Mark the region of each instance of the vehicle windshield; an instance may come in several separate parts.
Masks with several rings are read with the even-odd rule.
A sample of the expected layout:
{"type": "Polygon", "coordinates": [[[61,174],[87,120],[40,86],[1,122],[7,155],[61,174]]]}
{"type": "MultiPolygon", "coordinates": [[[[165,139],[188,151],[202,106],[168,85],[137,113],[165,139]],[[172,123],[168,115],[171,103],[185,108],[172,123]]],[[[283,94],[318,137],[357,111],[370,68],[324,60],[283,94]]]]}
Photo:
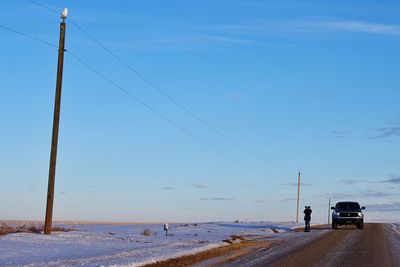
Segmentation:
{"type": "Polygon", "coordinates": [[[341,203],[337,203],[336,206],[336,210],[345,211],[360,211],[360,205],[358,203],[352,202],[343,202],[341,203]]]}

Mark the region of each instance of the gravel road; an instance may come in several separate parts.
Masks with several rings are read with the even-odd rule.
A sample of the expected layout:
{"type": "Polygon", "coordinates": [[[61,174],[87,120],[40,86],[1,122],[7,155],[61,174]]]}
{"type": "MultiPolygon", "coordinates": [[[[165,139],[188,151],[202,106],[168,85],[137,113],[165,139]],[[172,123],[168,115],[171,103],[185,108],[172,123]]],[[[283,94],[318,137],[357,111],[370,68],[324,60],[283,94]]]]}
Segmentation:
{"type": "Polygon", "coordinates": [[[230,262],[226,262],[223,266],[253,266],[257,267],[266,266],[358,266],[400,266],[400,236],[396,233],[387,224],[365,224],[365,230],[359,230],[352,226],[341,227],[337,230],[316,230],[310,233],[303,233],[295,239],[291,239],[283,242],[270,249],[255,251],[230,262]],[[307,238],[307,242],[302,242],[303,234],[308,234],[315,235],[315,238],[307,238]],[[323,232],[323,235],[317,231],[323,232]]]}

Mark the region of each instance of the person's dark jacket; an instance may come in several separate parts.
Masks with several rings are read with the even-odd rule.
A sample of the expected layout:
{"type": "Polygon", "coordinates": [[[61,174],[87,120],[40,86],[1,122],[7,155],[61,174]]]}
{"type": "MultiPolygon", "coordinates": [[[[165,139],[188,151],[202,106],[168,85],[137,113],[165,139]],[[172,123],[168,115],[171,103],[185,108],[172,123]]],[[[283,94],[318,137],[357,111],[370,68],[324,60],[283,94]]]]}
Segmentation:
{"type": "Polygon", "coordinates": [[[306,208],[304,211],[305,217],[304,215],[304,220],[311,220],[311,215],[312,211],[311,208],[306,208]]]}

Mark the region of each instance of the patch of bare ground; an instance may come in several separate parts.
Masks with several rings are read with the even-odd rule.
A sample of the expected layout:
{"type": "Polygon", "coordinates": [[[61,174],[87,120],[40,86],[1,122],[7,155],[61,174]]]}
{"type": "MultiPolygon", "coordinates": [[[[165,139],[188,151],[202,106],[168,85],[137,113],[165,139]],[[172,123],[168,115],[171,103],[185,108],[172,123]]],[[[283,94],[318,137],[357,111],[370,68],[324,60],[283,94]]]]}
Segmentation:
{"type": "Polygon", "coordinates": [[[195,254],[188,255],[180,257],[145,265],[145,267],[179,267],[190,266],[204,262],[210,261],[209,262],[208,266],[216,265],[231,261],[247,253],[250,251],[262,248],[268,248],[272,246],[272,242],[268,241],[246,241],[243,236],[237,236],[233,235],[228,239],[223,241],[229,245],[223,246],[208,250],[195,254]]]}
{"type": "MultiPolygon", "coordinates": [[[[44,226],[37,226],[33,224],[12,225],[4,223],[0,225],[0,236],[9,234],[14,233],[32,233],[39,234],[43,232],[44,228],[44,226]]],[[[56,231],[65,232],[73,231],[75,229],[54,226],[53,228],[52,226],[52,231],[56,231]]]]}

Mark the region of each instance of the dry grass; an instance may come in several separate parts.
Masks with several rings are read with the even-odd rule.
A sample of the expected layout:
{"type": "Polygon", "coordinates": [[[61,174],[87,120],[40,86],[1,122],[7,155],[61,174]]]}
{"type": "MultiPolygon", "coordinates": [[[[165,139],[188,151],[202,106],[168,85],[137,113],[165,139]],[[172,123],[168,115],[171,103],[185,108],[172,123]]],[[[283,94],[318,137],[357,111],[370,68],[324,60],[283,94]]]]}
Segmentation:
{"type": "Polygon", "coordinates": [[[146,265],[144,267],[182,267],[191,266],[204,261],[210,264],[204,264],[204,266],[215,266],[224,265],[235,266],[230,262],[235,259],[245,254],[253,252],[253,251],[261,248],[265,249],[269,248],[274,244],[271,242],[261,241],[243,241],[243,242],[220,247],[208,250],[195,254],[188,255],[179,257],[146,265]],[[216,261],[211,260],[216,258],[216,261]]]}
{"type": "Polygon", "coordinates": [[[153,236],[151,235],[155,234],[148,229],[144,229],[146,230],[143,230],[141,234],[145,236],[153,236]]]}
{"type": "Polygon", "coordinates": [[[228,243],[230,245],[239,243],[246,240],[245,239],[243,236],[235,235],[231,235],[228,239],[224,239],[223,242],[228,243]]]}
{"type": "MultiPolygon", "coordinates": [[[[44,226],[39,226],[32,224],[13,225],[2,223],[0,226],[0,236],[9,234],[14,233],[32,233],[39,234],[43,232],[44,228],[44,226]]],[[[52,227],[52,231],[56,231],[67,232],[75,230],[70,228],[56,227],[52,227]]]]}

